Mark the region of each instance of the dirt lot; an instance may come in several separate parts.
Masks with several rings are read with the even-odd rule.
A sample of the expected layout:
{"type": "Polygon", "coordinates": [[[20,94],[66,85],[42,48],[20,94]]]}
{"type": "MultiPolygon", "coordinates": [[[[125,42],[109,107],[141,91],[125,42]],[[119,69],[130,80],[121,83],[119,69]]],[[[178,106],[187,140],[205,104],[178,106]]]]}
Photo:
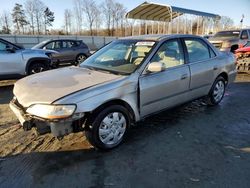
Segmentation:
{"type": "Polygon", "coordinates": [[[90,146],[82,133],[72,134],[59,141],[48,135],[37,137],[34,132],[24,132],[9,109],[8,104],[12,97],[12,86],[0,87],[0,187],[119,187],[233,187],[250,187],[250,98],[250,75],[240,75],[235,83],[229,86],[223,101],[218,107],[207,107],[200,100],[162,113],[147,119],[131,129],[129,137],[123,145],[116,149],[109,152],[103,152],[97,151],[90,146]]]}

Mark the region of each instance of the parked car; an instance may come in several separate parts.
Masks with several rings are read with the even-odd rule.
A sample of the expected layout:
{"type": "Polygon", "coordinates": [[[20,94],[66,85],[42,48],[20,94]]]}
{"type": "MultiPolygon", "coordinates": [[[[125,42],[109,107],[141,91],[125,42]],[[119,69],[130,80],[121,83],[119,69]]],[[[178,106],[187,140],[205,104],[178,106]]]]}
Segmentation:
{"type": "Polygon", "coordinates": [[[243,57],[241,58],[250,57],[250,41],[247,42],[247,43],[235,51],[236,56],[239,58],[240,58],[243,57]]]}
{"type": "Polygon", "coordinates": [[[58,39],[56,40],[47,40],[40,43],[31,48],[34,49],[47,49],[57,51],[58,53],[53,55],[52,57],[52,61],[57,65],[55,66],[62,64],[67,64],[69,63],[73,65],[77,65],[82,62],[88,57],[91,55],[90,51],[87,45],[81,40],[80,40],[58,39]]]}
{"type": "Polygon", "coordinates": [[[236,49],[238,49],[239,45],[244,44],[249,40],[250,40],[250,29],[243,29],[241,30],[234,30],[222,31],[218,32],[212,37],[208,39],[215,47],[221,51],[226,51],[235,52],[236,49]]]}
{"type": "Polygon", "coordinates": [[[51,64],[50,55],[56,53],[56,52],[49,50],[37,50],[25,49],[22,47],[0,38],[0,79],[16,78],[44,71],[49,69],[51,64]]]}
{"type": "Polygon", "coordinates": [[[101,149],[110,149],[119,145],[124,140],[130,126],[152,114],[204,96],[209,105],[217,105],[223,98],[226,86],[234,80],[236,75],[235,64],[235,56],[231,53],[221,53],[202,37],[190,35],[148,35],[150,36],[132,37],[117,40],[112,42],[96,52],[77,67],[67,67],[35,75],[22,79],[15,83],[14,90],[14,98],[9,105],[18,118],[25,130],[29,130],[34,126],[39,133],[51,132],[54,136],[60,138],[70,133],[85,130],[86,136],[92,145],[101,149]]]}

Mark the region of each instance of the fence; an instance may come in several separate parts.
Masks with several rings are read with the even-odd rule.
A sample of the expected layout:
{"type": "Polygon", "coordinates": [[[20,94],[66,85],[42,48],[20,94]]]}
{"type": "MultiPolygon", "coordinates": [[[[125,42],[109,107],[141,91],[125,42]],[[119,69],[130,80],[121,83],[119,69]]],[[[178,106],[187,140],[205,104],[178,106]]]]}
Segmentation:
{"type": "Polygon", "coordinates": [[[39,43],[46,40],[51,39],[70,39],[81,40],[88,45],[91,50],[95,50],[100,48],[106,44],[118,38],[116,37],[112,37],[92,36],[84,36],[70,35],[64,36],[66,35],[0,35],[0,39],[1,38],[16,44],[20,44],[24,47],[26,48],[30,48],[39,43]]]}

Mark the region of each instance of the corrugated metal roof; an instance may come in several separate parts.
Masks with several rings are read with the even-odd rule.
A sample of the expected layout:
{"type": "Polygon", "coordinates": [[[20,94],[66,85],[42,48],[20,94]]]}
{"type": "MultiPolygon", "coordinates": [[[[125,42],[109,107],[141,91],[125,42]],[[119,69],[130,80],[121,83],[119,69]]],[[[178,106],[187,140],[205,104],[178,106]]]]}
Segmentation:
{"type": "Polygon", "coordinates": [[[215,14],[208,13],[194,10],[177,7],[168,5],[161,4],[155,3],[145,2],[143,3],[127,13],[126,16],[126,18],[138,19],[145,20],[161,21],[165,21],[167,22],[171,21],[171,12],[172,14],[172,19],[184,14],[190,14],[207,17],[216,18],[220,18],[220,16],[215,14]]]}

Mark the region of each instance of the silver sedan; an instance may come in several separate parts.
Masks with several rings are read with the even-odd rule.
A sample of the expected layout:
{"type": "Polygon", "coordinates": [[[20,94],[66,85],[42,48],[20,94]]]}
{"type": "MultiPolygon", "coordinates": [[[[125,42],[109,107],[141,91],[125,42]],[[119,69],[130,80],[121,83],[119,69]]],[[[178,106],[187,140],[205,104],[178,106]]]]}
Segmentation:
{"type": "Polygon", "coordinates": [[[20,80],[15,84],[14,91],[15,97],[9,105],[17,116],[23,126],[24,130],[36,129],[41,134],[50,132],[58,138],[73,132],[85,131],[87,137],[91,144],[100,149],[110,149],[116,147],[124,140],[129,128],[137,122],[152,114],[204,96],[209,105],[218,105],[223,98],[226,87],[229,83],[234,81],[236,74],[234,56],[230,53],[223,53],[214,48],[207,40],[197,36],[189,35],[147,35],[149,36],[132,37],[116,40],[98,51],[77,67],[68,67],[37,74],[20,80]]]}

